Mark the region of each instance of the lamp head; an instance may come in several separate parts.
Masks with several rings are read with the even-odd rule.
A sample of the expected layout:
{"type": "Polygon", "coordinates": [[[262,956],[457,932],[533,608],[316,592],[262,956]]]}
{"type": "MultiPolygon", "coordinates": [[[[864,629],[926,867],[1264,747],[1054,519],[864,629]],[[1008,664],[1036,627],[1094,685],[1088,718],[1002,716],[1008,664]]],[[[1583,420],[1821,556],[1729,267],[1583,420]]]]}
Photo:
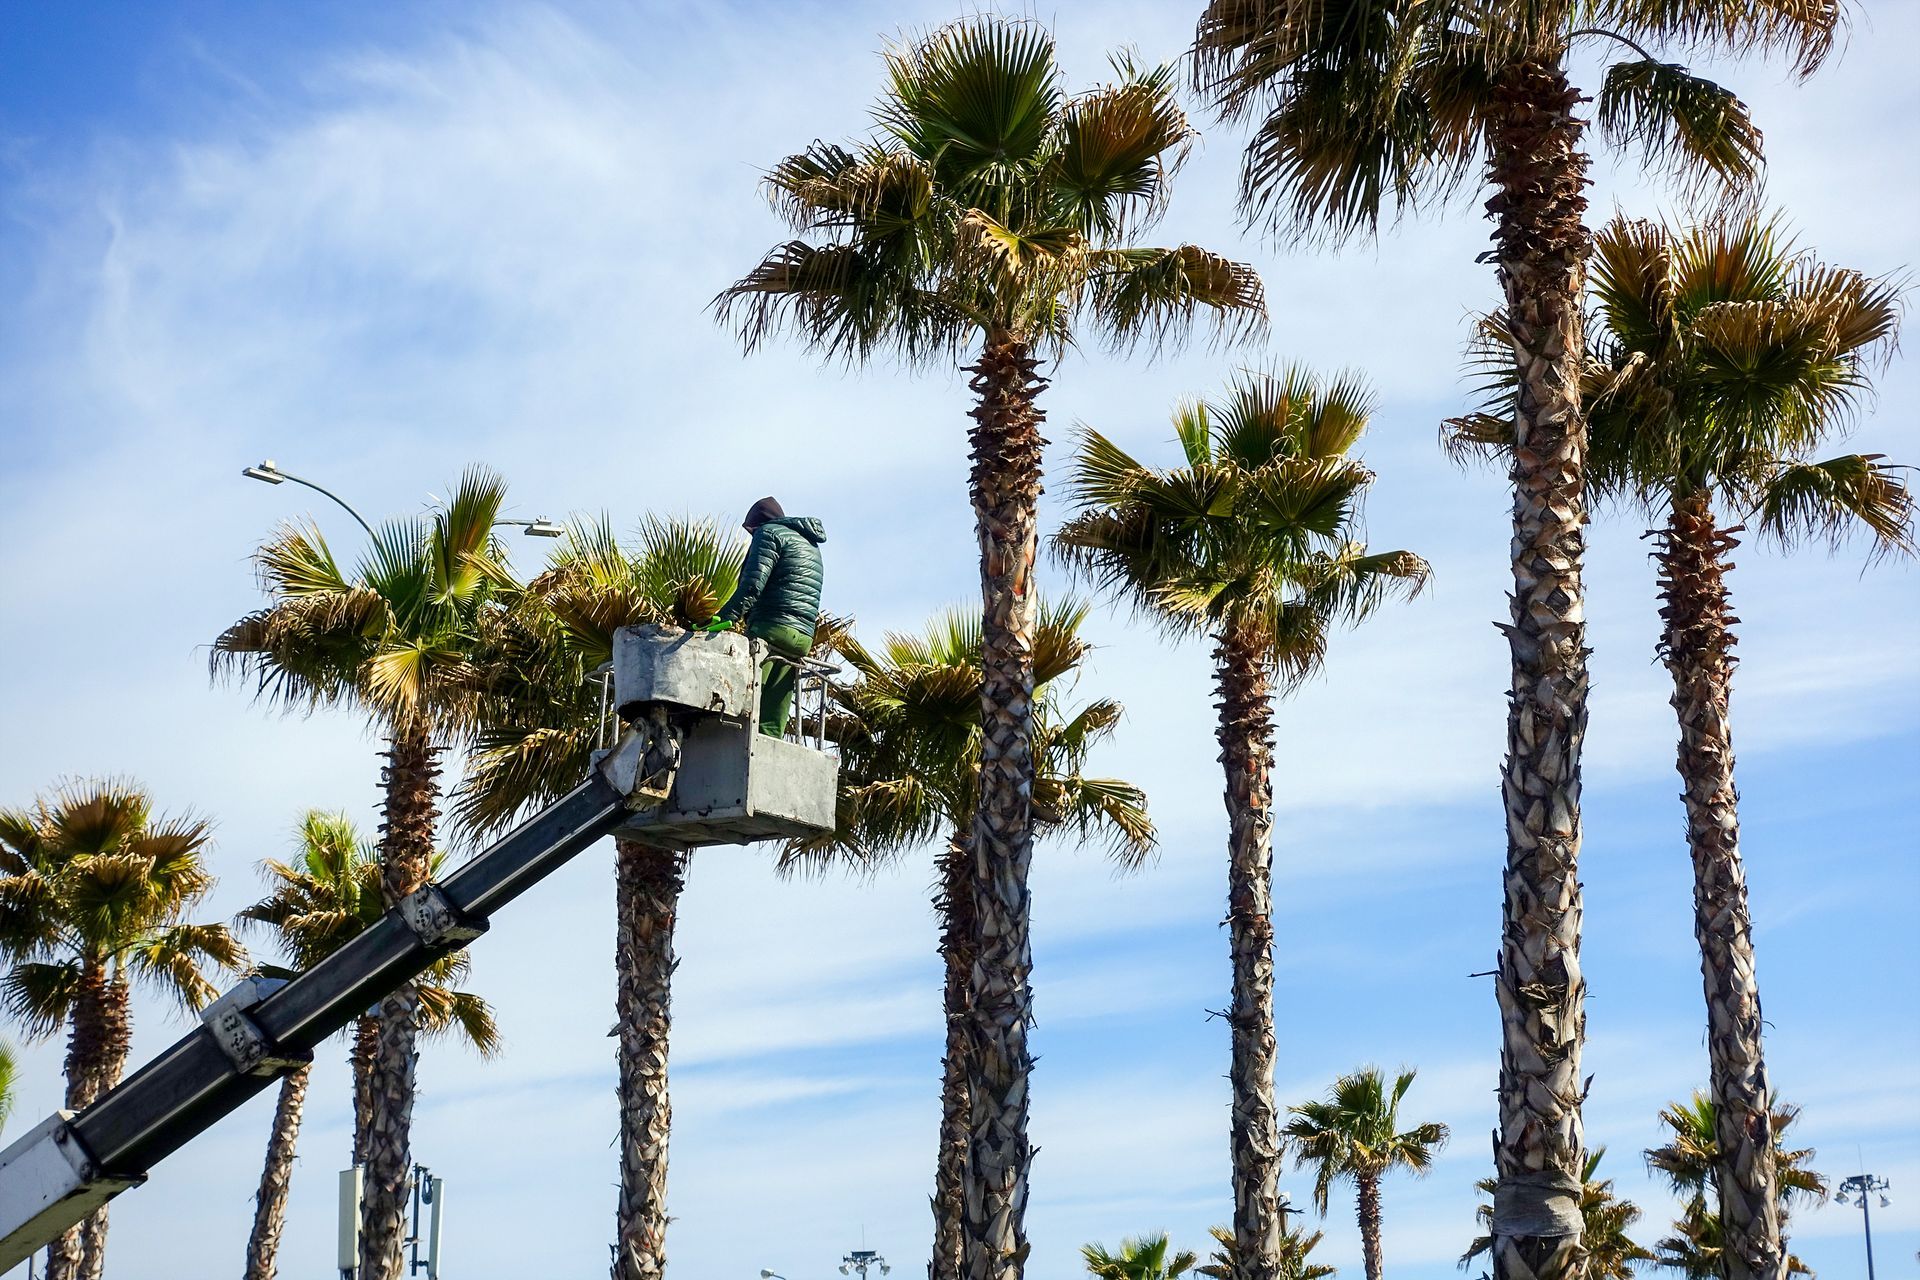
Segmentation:
{"type": "Polygon", "coordinates": [[[565,527],[557,523],[541,518],[537,518],[526,525],[525,532],[526,536],[549,538],[557,538],[563,536],[566,532],[565,527]]]}
{"type": "Polygon", "coordinates": [[[276,485],[283,483],[287,477],[279,472],[271,459],[266,459],[256,466],[245,468],[241,474],[245,477],[276,485]]]}

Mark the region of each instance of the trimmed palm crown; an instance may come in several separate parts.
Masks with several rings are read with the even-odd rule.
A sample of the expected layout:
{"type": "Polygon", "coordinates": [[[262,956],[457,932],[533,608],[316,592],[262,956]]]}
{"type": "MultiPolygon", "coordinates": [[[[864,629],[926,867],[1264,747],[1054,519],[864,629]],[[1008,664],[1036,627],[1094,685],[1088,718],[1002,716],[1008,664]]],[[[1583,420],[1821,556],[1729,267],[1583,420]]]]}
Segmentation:
{"type": "Polygon", "coordinates": [[[1221,401],[1183,404],[1173,421],[1184,465],[1161,471],[1138,461],[1097,430],[1085,429],[1068,492],[1080,511],[1055,535],[1054,548],[1070,565],[1176,635],[1206,635],[1235,644],[1288,685],[1313,674],[1324,655],[1330,626],[1361,619],[1391,594],[1415,594],[1425,583],[1429,567],[1410,551],[1370,552],[1353,535],[1372,472],[1350,453],[1366,429],[1372,406],[1370,393],[1353,375],[1325,381],[1300,368],[1242,374],[1221,401]]]}
{"type": "Polygon", "coordinates": [[[1831,51],[1843,16],[1835,0],[1784,3],[1779,0],[1498,0],[1478,6],[1418,0],[1211,0],[1198,21],[1192,79],[1223,119],[1255,124],[1240,167],[1243,213],[1278,234],[1370,234],[1382,218],[1452,195],[1476,179],[1501,184],[1511,163],[1545,163],[1551,158],[1504,156],[1502,130],[1538,75],[1555,75],[1575,43],[1598,41],[1621,57],[1604,65],[1594,119],[1607,143],[1640,148],[1649,167],[1693,187],[1737,191],[1757,177],[1763,161],[1761,133],[1735,93],[1648,48],[1703,53],[1783,52],[1802,77],[1815,71],[1831,51]]]}
{"type": "Polygon", "coordinates": [[[503,608],[489,614],[465,690],[473,708],[472,752],[455,795],[454,816],[469,836],[499,831],[531,808],[560,798],[584,778],[600,727],[601,701],[591,674],[611,659],[614,636],[621,627],[653,623],[693,626],[709,621],[733,588],[744,554],[744,543],[709,520],[645,517],[630,545],[623,545],[606,517],[571,524],[545,570],[503,608]]]}
{"type": "Polygon", "coordinates": [[[1229,330],[1258,325],[1265,318],[1260,282],[1251,269],[1194,246],[1135,248],[1126,239],[1152,225],[1167,206],[1168,184],[1196,136],[1175,96],[1173,70],[1115,59],[1113,82],[1075,96],[1062,90],[1051,34],[1037,22],[980,17],[952,24],[886,52],[888,83],[869,138],[849,144],[818,143],[776,164],[764,181],[775,208],[801,237],[782,244],[715,301],[722,320],[736,325],[749,347],[786,328],[830,357],[859,360],[884,347],[911,361],[939,361],[961,354],[977,338],[1014,338],[1042,352],[1060,353],[1072,344],[1082,320],[1116,343],[1177,340],[1202,307],[1229,330]]]}

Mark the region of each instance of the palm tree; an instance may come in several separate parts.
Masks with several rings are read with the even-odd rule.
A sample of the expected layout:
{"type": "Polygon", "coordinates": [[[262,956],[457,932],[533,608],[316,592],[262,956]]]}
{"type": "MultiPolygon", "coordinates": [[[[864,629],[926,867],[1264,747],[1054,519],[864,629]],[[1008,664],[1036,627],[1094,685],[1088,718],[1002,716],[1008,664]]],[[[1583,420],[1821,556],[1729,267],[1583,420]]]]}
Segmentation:
{"type": "MultiPolygon", "coordinates": [[[[500,830],[529,809],[563,796],[586,775],[599,730],[600,703],[589,674],[611,658],[614,633],[622,626],[651,622],[692,626],[709,621],[732,590],[746,549],[712,522],[647,518],[632,549],[622,546],[604,519],[573,526],[549,568],[507,610],[495,615],[476,671],[479,712],[467,773],[456,792],[455,820],[470,835],[500,830]]],[[[684,855],[633,840],[616,840],[616,947],[621,1176],[612,1280],[654,1280],[665,1272],[666,1184],[671,1113],[668,1077],[674,930],[685,871],[684,855]]]]}
{"type": "Polygon", "coordinates": [[[1405,1168],[1423,1176],[1430,1168],[1434,1154],[1450,1137],[1447,1125],[1427,1122],[1401,1132],[1398,1109],[1417,1072],[1402,1069],[1389,1090],[1379,1069],[1370,1066],[1336,1080],[1326,1100],[1309,1102],[1288,1108],[1292,1117],[1283,1130],[1300,1167],[1315,1170],[1314,1203],[1324,1217],[1333,1181],[1350,1179],[1355,1185],[1367,1280],[1382,1280],[1380,1180],[1393,1169],[1405,1168]]]}
{"type": "Polygon", "coordinates": [[[1171,1253],[1167,1233],[1149,1237],[1126,1237],[1118,1254],[1110,1254],[1097,1242],[1082,1246],[1082,1254],[1088,1273],[1100,1280],[1176,1280],[1194,1267],[1198,1256],[1190,1250],[1171,1253]]]}
{"type": "Polygon", "coordinates": [[[1417,593],[1427,574],[1426,562],[1408,552],[1369,553],[1358,539],[1358,508],[1373,476],[1350,452],[1367,426],[1372,400],[1357,377],[1324,383],[1301,369],[1240,376],[1220,403],[1182,405],[1173,419],[1185,465],[1160,471],[1140,463],[1096,430],[1084,430],[1068,492],[1081,511],[1055,537],[1056,550],[1096,583],[1126,598],[1175,636],[1204,634],[1212,640],[1229,826],[1228,919],[1233,970],[1232,1041],[1234,1229],[1244,1280],[1273,1280],[1284,1226],[1278,1184],[1282,1158],[1274,1100],[1273,942],[1271,883],[1273,694],[1290,692],[1319,668],[1332,626],[1367,616],[1390,592],[1417,593]]]}
{"type": "MultiPolygon", "coordinates": [[[[1308,1261],[1310,1254],[1322,1241],[1325,1232],[1317,1231],[1308,1234],[1304,1228],[1286,1228],[1281,1228],[1278,1275],[1281,1280],[1324,1280],[1337,1274],[1337,1267],[1308,1261]]],[[[1236,1240],[1232,1227],[1216,1226],[1209,1230],[1217,1245],[1208,1264],[1195,1268],[1196,1273],[1217,1280],[1235,1280],[1240,1273],[1236,1265],[1236,1240]]]]}
{"type": "Polygon", "coordinates": [[[884,348],[919,366],[972,356],[971,494],[980,552],[985,682],[972,892],[981,948],[971,1027],[977,1041],[967,1220],[968,1280],[1018,1277],[1025,1266],[1031,1009],[1029,915],[1033,582],[1043,452],[1040,365],[1087,336],[1157,347],[1181,341],[1203,307],[1229,336],[1264,324],[1262,288],[1252,269],[1191,245],[1148,249],[1131,241],[1165,209],[1170,183],[1195,135],[1175,96],[1173,71],[1115,58],[1113,82],[1070,97],[1063,92],[1051,34],[1037,23],[979,14],[887,51],[887,89],[875,108],[875,132],[848,145],[819,143],[776,164],[765,180],[774,205],[797,233],[716,299],[717,311],[750,348],[788,328],[826,357],[863,362],[884,348]]]}
{"type": "MultiPolygon", "coordinates": [[[[1836,545],[1852,529],[1864,530],[1878,552],[1913,551],[1914,496],[1895,468],[1877,455],[1852,454],[1815,462],[1810,455],[1846,425],[1871,391],[1870,366],[1894,347],[1901,294],[1895,283],[1820,263],[1786,239],[1776,222],[1750,216],[1676,232],[1651,222],[1614,219],[1598,236],[1585,383],[1591,438],[1589,471],[1595,491],[1665,521],[1652,532],[1663,604],[1659,652],[1673,679],[1688,842],[1695,880],[1695,924],[1707,1001],[1710,1092],[1722,1127],[1715,1180],[1728,1245],[1747,1274],[1766,1275],[1783,1249],[1768,1132],[1771,1091],[1763,1053],[1761,1008],[1739,831],[1730,710],[1735,638],[1726,576],[1744,517],[1782,548],[1812,538],[1836,545]]],[[[1505,425],[1482,413],[1453,423],[1457,443],[1499,443],[1505,425]]],[[[1511,378],[1488,358],[1503,342],[1496,325],[1489,326],[1482,350],[1495,400],[1511,395],[1511,378]]]]}
{"type": "MultiPolygon", "coordinates": [[[[314,811],[305,814],[298,831],[298,856],[292,864],[269,858],[261,864],[272,892],[237,915],[236,924],[269,929],[288,963],[284,966],[260,965],[263,975],[290,978],[313,967],[383,917],[382,869],[378,848],[362,840],[345,814],[314,811]]],[[[282,1078],[247,1250],[246,1280],[273,1280],[309,1075],[305,1066],[282,1078]]],[[[446,986],[466,975],[470,961],[462,951],[437,960],[419,984],[422,1030],[428,1036],[455,1030],[485,1058],[498,1051],[500,1040],[490,1007],[481,997],[446,986]]],[[[351,1059],[354,1093],[354,1164],[364,1163],[371,1121],[371,1079],[378,1040],[378,1018],[365,1014],[355,1021],[351,1059]]],[[[437,853],[432,866],[437,870],[442,856],[437,853]]]]}
{"type": "MultiPolygon", "coordinates": [[[[1698,1090],[1687,1103],[1670,1103],[1659,1115],[1670,1134],[1667,1144],[1645,1152],[1649,1169],[1664,1176],[1674,1192],[1686,1198],[1681,1217],[1675,1223],[1675,1234],[1655,1244],[1656,1265],[1680,1270],[1692,1280],[1725,1275],[1728,1262],[1723,1215],[1709,1207],[1706,1194],[1722,1163],[1720,1143],[1724,1131],[1714,1099],[1698,1090]]],[[[1767,1158],[1774,1174],[1773,1218],[1778,1224],[1784,1249],[1785,1225],[1796,1202],[1821,1203],[1828,1193],[1827,1180],[1810,1167],[1814,1150],[1785,1148],[1785,1133],[1800,1116],[1797,1105],[1772,1102],[1765,1127],[1771,1142],[1767,1158]]],[[[1798,1258],[1785,1251],[1789,1274],[1812,1274],[1798,1258]]]]}
{"type": "MultiPolygon", "coordinates": [[[[208,971],[235,973],[245,965],[245,952],[223,924],[190,923],[187,916],[209,895],[215,881],[204,860],[212,828],[199,817],[158,815],[148,794],[127,780],[95,779],[66,782],[25,809],[0,810],[0,954],[9,964],[0,981],[0,1004],[30,1038],[44,1038],[68,1027],[65,1107],[79,1112],[120,1081],[131,1045],[131,991],[142,981],[188,1010],[199,1010],[218,994],[208,971]]],[[[100,1280],[108,1226],[104,1207],[48,1247],[47,1280],[100,1280]]]]}
{"type": "MultiPolygon", "coordinates": [[[[389,521],[377,531],[360,571],[348,577],[315,527],[286,526],[256,554],[269,605],[230,626],[213,644],[213,672],[252,675],[259,695],[293,708],[347,702],[365,711],[387,739],[380,855],[383,901],[390,907],[425,884],[435,849],[440,749],[470,715],[471,664],[488,611],[514,584],[492,531],[506,493],[503,481],[480,467],[464,474],[449,501],[426,517],[389,521]]],[[[422,1021],[418,989],[412,983],[382,1001],[372,1070],[360,1242],[360,1280],[395,1280],[398,1274],[410,1162],[409,1135],[414,1092],[414,1046],[422,1021]]]]}
{"type": "MultiPolygon", "coordinates": [[[[1687,1103],[1669,1103],[1658,1116],[1672,1134],[1666,1145],[1645,1152],[1649,1168],[1665,1177],[1676,1194],[1703,1195],[1719,1161],[1719,1126],[1716,1102],[1707,1094],[1697,1090],[1687,1103]]],[[[1785,1146],[1785,1132],[1800,1118],[1799,1106],[1775,1102],[1771,1108],[1768,1127],[1773,1140],[1773,1162],[1777,1172],[1777,1200],[1783,1213],[1799,1201],[1818,1205],[1828,1195],[1828,1180],[1808,1166],[1815,1154],[1813,1148],[1788,1150],[1785,1146]]]]}
{"type": "MultiPolygon", "coordinates": [[[[1194,80],[1224,118],[1256,122],[1241,168],[1242,211],[1275,232],[1321,232],[1335,239],[1374,231],[1383,213],[1403,213],[1474,184],[1492,189],[1485,208],[1496,225],[1491,252],[1505,300],[1500,320],[1518,393],[1506,428],[1514,493],[1508,739],[1502,779],[1507,838],[1503,924],[1495,987],[1502,1023],[1495,1169],[1502,1184],[1493,1265],[1498,1280],[1555,1280],[1578,1275],[1584,985],[1579,962],[1580,763],[1588,700],[1583,582],[1587,432],[1580,391],[1584,362],[1581,304],[1590,239],[1586,223],[1587,124],[1576,111],[1589,97],[1567,77],[1571,46],[1595,40],[1631,55],[1606,66],[1595,102],[1603,140],[1642,149],[1649,163],[1696,191],[1739,192],[1761,167],[1761,136],[1738,97],[1654,51],[1785,52],[1801,75],[1812,74],[1832,49],[1844,7],[1834,0],[1789,4],[1773,0],[1492,0],[1475,6],[1396,0],[1209,0],[1196,28],[1194,80]]],[[[1757,1255],[1730,1278],[1779,1280],[1778,1266],[1757,1255]]]]}
{"type": "MultiPolygon", "coordinates": [[[[853,671],[853,681],[833,688],[841,786],[835,831],[787,845],[782,869],[817,868],[839,859],[860,867],[944,839],[936,861],[935,911],[941,923],[946,1039],[933,1211],[935,1224],[930,1280],[958,1280],[963,1262],[965,1165],[971,1104],[966,1016],[975,946],[968,888],[970,843],[979,769],[982,635],[977,621],[957,609],[931,622],[921,635],[889,634],[877,652],[864,646],[844,624],[829,628],[828,641],[853,671]]],[[[1037,608],[1033,655],[1036,691],[1033,812],[1042,828],[1066,831],[1081,840],[1100,839],[1123,870],[1135,867],[1151,854],[1156,840],[1142,791],[1128,782],[1085,775],[1088,754],[1115,730],[1124,709],[1105,698],[1069,711],[1053,687],[1078,671],[1091,646],[1079,633],[1086,607],[1069,602],[1037,608]]]]}
{"type": "MultiPolygon", "coordinates": [[[[1589,1150],[1584,1167],[1580,1205],[1583,1222],[1582,1236],[1589,1280],[1631,1280],[1636,1264],[1655,1257],[1627,1234],[1642,1215],[1637,1205],[1615,1196],[1611,1179],[1596,1179],[1596,1172],[1607,1148],[1600,1147],[1589,1150]]],[[[1487,1200],[1476,1209],[1476,1218],[1490,1230],[1497,1179],[1487,1178],[1475,1183],[1487,1200]]],[[[1494,1242],[1490,1234],[1477,1237],[1458,1263],[1465,1270],[1475,1258],[1491,1251],[1494,1242]]]]}

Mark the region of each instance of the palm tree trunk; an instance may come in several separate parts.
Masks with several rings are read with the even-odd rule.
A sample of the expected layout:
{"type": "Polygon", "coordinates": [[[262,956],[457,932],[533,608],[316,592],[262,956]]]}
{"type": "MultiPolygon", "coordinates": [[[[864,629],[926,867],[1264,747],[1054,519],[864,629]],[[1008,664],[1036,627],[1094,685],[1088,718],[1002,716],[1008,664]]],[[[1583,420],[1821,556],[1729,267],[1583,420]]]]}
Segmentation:
{"type": "Polygon", "coordinates": [[[1281,1271],[1281,1237],[1285,1226],[1279,1199],[1281,1148],[1273,1085],[1276,1051],[1273,1011],[1273,953],[1271,835],[1272,717],[1269,682],[1259,647],[1243,636],[1221,636],[1215,648],[1219,757],[1225,772],[1225,802],[1230,824],[1228,919],[1232,968],[1231,1061],[1232,1117],[1230,1139],[1234,1201],[1234,1280],[1277,1280],[1281,1271]]]}
{"type": "MultiPolygon", "coordinates": [[[[409,984],[380,1002],[376,1053],[369,1077],[367,1150],[363,1173],[358,1280],[398,1280],[411,1159],[410,1126],[415,1093],[415,1048],[419,1023],[419,1000],[415,985],[409,984]]],[[[383,898],[390,907],[427,881],[434,846],[438,765],[429,722],[417,716],[400,727],[390,742],[384,779],[386,788],[381,844],[383,898]]]]}
{"type": "Polygon", "coordinates": [[[965,1230],[965,1175],[969,1128],[968,1005],[975,928],[972,910],[968,833],[955,832],[939,859],[940,890],[933,905],[942,923],[940,950],[945,973],[944,996],[945,1042],[935,1187],[931,1202],[934,1220],[933,1248],[928,1280],[960,1280],[963,1266],[965,1230]]]}
{"type": "MultiPolygon", "coordinates": [[[[94,1098],[120,1083],[131,1046],[130,987],[124,975],[115,973],[106,983],[101,1011],[100,1040],[101,1055],[95,1075],[94,1098]]],[[[79,1280],[99,1280],[103,1273],[108,1227],[108,1210],[104,1205],[80,1224],[80,1264],[76,1275],[79,1280]]]]}
{"type": "Polygon", "coordinates": [[[1675,501],[1667,528],[1656,536],[1664,623],[1660,653],[1675,682],[1671,702],[1679,719],[1678,770],[1682,778],[1689,846],[1695,879],[1695,925],[1707,1002],[1710,1092],[1715,1108],[1717,1158],[1714,1165],[1727,1280],[1785,1280],[1787,1256],[1782,1230],[1769,1083],[1763,1055],[1761,1009],[1739,835],[1730,711],[1734,621],[1724,580],[1737,529],[1717,530],[1708,494],[1699,493],[1675,501]]]}
{"type": "MultiPolygon", "coordinates": [[[[73,1006],[65,1065],[65,1109],[77,1112],[88,1106],[104,1091],[113,1030],[111,1009],[113,981],[104,965],[95,961],[84,962],[73,1006]]],[[[69,1229],[47,1247],[45,1280],[76,1280],[82,1273],[85,1256],[84,1235],[94,1219],[90,1218],[69,1229]]]]}
{"type": "Polygon", "coordinates": [[[1584,224],[1586,158],[1575,108],[1580,98],[1556,59],[1509,63],[1498,75],[1489,136],[1498,268],[1518,373],[1511,474],[1514,489],[1510,644],[1512,673],[1503,790],[1507,832],[1503,925],[1495,985],[1502,1022],[1492,1255],[1496,1280],[1577,1280],[1583,1268],[1578,1202],[1583,1156],[1581,1050],[1584,1033],[1584,983],[1578,959],[1582,911],[1577,861],[1580,844],[1580,761],[1588,698],[1583,591],[1586,431],[1578,389],[1584,351],[1580,304],[1591,237],[1584,224]]]}
{"type": "Polygon", "coordinates": [[[311,1067],[301,1066],[282,1078],[261,1181],[256,1197],[256,1210],[246,1256],[245,1280],[273,1280],[285,1218],[297,1140],[311,1067]]]}
{"type": "Polygon", "coordinates": [[[1027,1038],[1032,1018],[1029,877],[1032,848],[1032,644],[1036,599],[1033,571],[1037,548],[1037,505],[1041,490],[1043,416],[1033,401],[1046,384],[1027,345],[1005,334],[994,334],[969,372],[978,403],[973,411],[971,493],[977,524],[983,604],[983,723],[977,808],[972,829],[970,886],[976,925],[968,1057],[971,1080],[965,1204],[965,1280],[1021,1280],[1028,1249],[1024,1223],[1032,1150],[1028,1135],[1030,1052],[1027,1038]]]}
{"type": "Polygon", "coordinates": [[[1382,1221],[1379,1179],[1377,1175],[1360,1174],[1356,1179],[1358,1223],[1362,1239],[1364,1267],[1367,1280],[1382,1280],[1384,1270],[1381,1235],[1382,1221]]]}
{"type": "Polygon", "coordinates": [[[372,1107],[371,1077],[379,1045],[379,1019],[374,1016],[363,1016],[355,1019],[353,1044],[349,1060],[352,1071],[354,1098],[354,1125],[352,1165],[363,1166],[366,1160],[372,1107]]]}
{"type": "Polygon", "coordinates": [[[677,965],[673,945],[679,900],[684,887],[684,854],[623,840],[616,842],[617,943],[616,948],[621,1175],[612,1280],[656,1280],[665,1274],[666,1191],[671,1110],[668,1082],[671,978],[677,965]]]}

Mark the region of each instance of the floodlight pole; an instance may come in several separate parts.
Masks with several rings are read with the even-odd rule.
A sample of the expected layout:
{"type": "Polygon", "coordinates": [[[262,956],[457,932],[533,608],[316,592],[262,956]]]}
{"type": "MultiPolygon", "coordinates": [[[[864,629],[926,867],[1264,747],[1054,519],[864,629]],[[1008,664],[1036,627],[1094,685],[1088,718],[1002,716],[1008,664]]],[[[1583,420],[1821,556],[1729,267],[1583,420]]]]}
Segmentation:
{"type": "MultiPolygon", "coordinates": [[[[1863,1173],[1846,1179],[1841,1184],[1837,1199],[1844,1204],[1847,1193],[1851,1192],[1857,1197],[1863,1216],[1867,1262],[1867,1280],[1875,1280],[1874,1273],[1869,1200],[1872,1195],[1884,1192],[1890,1185],[1889,1180],[1867,1173],[1863,1173]]],[[[1882,1201],[1884,1206],[1886,1200],[1883,1194],[1882,1201]]]]}
{"type": "Polygon", "coordinates": [[[867,1280],[870,1268],[877,1269],[884,1277],[890,1270],[890,1266],[877,1251],[862,1249],[851,1252],[844,1258],[839,1270],[843,1275],[857,1273],[863,1280],[867,1280]]]}

